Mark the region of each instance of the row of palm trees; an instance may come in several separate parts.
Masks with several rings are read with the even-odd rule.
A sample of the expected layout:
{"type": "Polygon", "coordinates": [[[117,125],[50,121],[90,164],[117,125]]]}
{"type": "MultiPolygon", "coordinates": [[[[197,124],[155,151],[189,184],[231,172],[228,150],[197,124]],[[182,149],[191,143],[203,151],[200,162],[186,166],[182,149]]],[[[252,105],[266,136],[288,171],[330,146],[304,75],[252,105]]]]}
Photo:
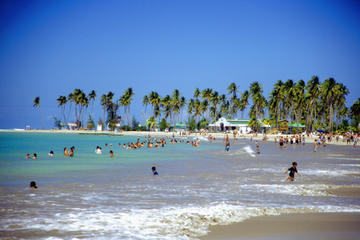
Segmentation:
{"type": "Polygon", "coordinates": [[[194,118],[198,121],[216,122],[220,117],[237,118],[240,111],[243,119],[245,110],[249,107],[248,114],[254,127],[258,129],[260,122],[257,120],[265,118],[267,112],[270,119],[270,123],[275,126],[278,126],[280,120],[296,121],[298,128],[301,123],[306,125],[307,130],[311,131],[317,128],[325,128],[331,131],[339,125],[339,121],[348,117],[355,116],[360,113],[353,107],[354,111],[350,112],[346,105],[346,96],[350,93],[345,85],[336,81],[334,78],[329,78],[321,82],[317,76],[313,76],[306,84],[302,79],[296,82],[292,80],[283,81],[279,80],[275,83],[267,100],[263,93],[262,85],[256,81],[250,84],[249,90],[240,92],[236,84],[232,83],[228,86],[226,94],[220,94],[212,89],[208,88],[201,90],[197,87],[193,93],[193,97],[186,101],[182,95],[179,103],[179,92],[177,89],[173,92],[172,96],[168,95],[161,97],[158,93],[153,91],[149,94],[144,96],[143,101],[145,108],[145,113],[148,105],[152,106],[152,122],[159,118],[161,114],[166,121],[168,118],[179,121],[179,118],[172,118],[186,107],[188,115],[194,118]]]}
{"type": "MultiPolygon", "coordinates": [[[[302,79],[296,82],[292,80],[283,81],[279,80],[274,84],[268,99],[264,96],[261,84],[256,81],[251,83],[249,89],[241,92],[235,83],[231,83],[227,88],[224,95],[210,88],[202,89],[196,88],[193,92],[193,96],[187,101],[177,88],[172,93],[161,97],[157,92],[153,91],[143,97],[142,102],[145,109],[143,117],[153,123],[161,119],[171,123],[182,122],[185,109],[188,116],[194,119],[198,122],[202,121],[207,123],[214,122],[221,117],[238,118],[240,112],[243,119],[247,108],[252,124],[255,128],[259,127],[258,119],[264,119],[267,114],[272,125],[278,126],[280,120],[296,121],[298,125],[302,123],[306,125],[307,130],[313,130],[319,127],[324,127],[331,131],[339,125],[339,121],[348,117],[359,120],[359,98],[349,110],[346,106],[346,96],[350,93],[344,84],[338,82],[333,78],[329,78],[321,82],[317,76],[313,76],[306,84],[302,79]],[[151,113],[147,113],[147,106],[151,106],[151,113]]],[[[77,123],[77,127],[85,126],[88,109],[91,105],[89,119],[93,120],[94,103],[97,95],[94,90],[87,94],[79,89],[74,89],[74,91],[66,96],[59,96],[57,100],[60,111],[61,121],[66,124],[71,120],[70,115],[73,111],[73,121],[77,123]]],[[[127,88],[118,100],[114,100],[115,93],[111,92],[101,95],[100,103],[103,111],[102,121],[114,127],[120,121],[121,117],[118,113],[119,108],[123,108],[123,120],[129,127],[131,123],[130,107],[133,100],[134,93],[132,88],[127,88]]],[[[40,98],[36,97],[34,101],[34,107],[40,107],[40,98]]]]}

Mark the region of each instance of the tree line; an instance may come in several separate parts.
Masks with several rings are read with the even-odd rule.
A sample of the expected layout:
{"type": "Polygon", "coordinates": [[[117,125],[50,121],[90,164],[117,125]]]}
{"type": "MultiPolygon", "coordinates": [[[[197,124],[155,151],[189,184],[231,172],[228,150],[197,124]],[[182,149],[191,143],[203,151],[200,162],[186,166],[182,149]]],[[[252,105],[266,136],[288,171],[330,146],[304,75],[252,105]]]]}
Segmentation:
{"type": "MultiPolygon", "coordinates": [[[[292,80],[283,81],[279,80],[275,83],[268,97],[264,96],[261,84],[256,81],[251,83],[248,90],[241,91],[236,83],[231,83],[227,88],[225,93],[220,93],[210,88],[202,89],[196,88],[188,101],[177,88],[171,93],[161,97],[156,91],[152,91],[141,99],[144,108],[143,117],[147,119],[146,124],[150,129],[158,127],[165,128],[175,123],[182,122],[185,114],[188,124],[192,123],[197,128],[206,128],[209,123],[216,122],[220,117],[233,118],[243,118],[246,111],[250,119],[249,125],[256,129],[260,127],[260,119],[277,128],[280,120],[286,120],[300,124],[305,124],[307,132],[320,128],[331,132],[340,128],[344,130],[356,129],[360,121],[360,97],[348,109],[346,105],[346,97],[349,93],[348,88],[342,83],[338,82],[333,78],[329,78],[321,82],[317,76],[313,76],[308,82],[301,80],[296,82],[292,80]],[[151,109],[147,112],[149,105],[151,109]]],[[[66,96],[58,96],[57,101],[60,112],[59,122],[64,126],[70,122],[76,122],[76,128],[87,127],[94,128],[93,112],[95,100],[97,95],[94,90],[87,94],[78,88],[66,96]]],[[[119,99],[114,99],[114,92],[109,92],[100,96],[100,102],[103,118],[98,120],[106,125],[113,130],[121,122],[123,126],[134,127],[136,120],[132,119],[130,109],[133,99],[134,93],[132,88],[127,88],[119,99]],[[124,109],[121,117],[119,113],[120,108],[124,109]]],[[[36,97],[33,103],[35,107],[40,108],[40,97],[36,97]]]]}

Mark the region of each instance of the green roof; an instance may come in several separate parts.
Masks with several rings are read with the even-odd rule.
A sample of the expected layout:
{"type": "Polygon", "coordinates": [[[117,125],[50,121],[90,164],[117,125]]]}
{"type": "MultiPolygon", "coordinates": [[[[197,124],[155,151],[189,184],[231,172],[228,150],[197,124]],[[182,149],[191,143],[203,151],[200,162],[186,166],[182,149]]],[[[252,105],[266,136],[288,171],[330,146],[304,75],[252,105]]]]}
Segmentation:
{"type": "Polygon", "coordinates": [[[171,126],[176,127],[183,127],[184,128],[185,127],[186,129],[187,125],[188,124],[181,123],[177,123],[171,126]]]}
{"type": "Polygon", "coordinates": [[[227,119],[227,121],[233,124],[248,124],[250,120],[244,119],[227,119]]]}
{"type": "Polygon", "coordinates": [[[305,125],[295,123],[291,123],[287,126],[292,127],[296,127],[305,128],[305,125]]]}

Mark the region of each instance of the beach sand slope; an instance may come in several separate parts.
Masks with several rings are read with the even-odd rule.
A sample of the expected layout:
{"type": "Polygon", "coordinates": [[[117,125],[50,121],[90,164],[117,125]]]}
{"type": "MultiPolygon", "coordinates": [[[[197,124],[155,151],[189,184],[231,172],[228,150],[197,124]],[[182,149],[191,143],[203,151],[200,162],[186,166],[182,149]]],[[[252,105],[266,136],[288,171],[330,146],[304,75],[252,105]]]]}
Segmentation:
{"type": "Polygon", "coordinates": [[[233,240],[237,239],[242,240],[286,240],[284,239],[298,240],[356,240],[360,239],[360,213],[308,213],[306,214],[291,214],[276,216],[270,216],[256,217],[243,222],[225,226],[212,226],[210,229],[210,233],[202,238],[202,240],[233,240]]]}

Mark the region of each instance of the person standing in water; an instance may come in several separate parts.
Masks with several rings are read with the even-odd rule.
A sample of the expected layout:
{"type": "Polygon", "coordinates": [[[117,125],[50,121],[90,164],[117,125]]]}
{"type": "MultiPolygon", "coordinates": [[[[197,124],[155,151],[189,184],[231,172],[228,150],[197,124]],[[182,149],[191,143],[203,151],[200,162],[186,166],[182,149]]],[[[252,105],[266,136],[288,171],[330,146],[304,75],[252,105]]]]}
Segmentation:
{"type": "Polygon", "coordinates": [[[69,153],[67,147],[65,147],[64,150],[64,156],[69,156],[69,153]]]}
{"type": "Polygon", "coordinates": [[[228,134],[226,134],[225,139],[225,150],[228,151],[230,150],[230,143],[228,134]]]}
{"type": "Polygon", "coordinates": [[[259,154],[260,154],[260,150],[258,142],[256,140],[256,153],[259,154]]]}
{"type": "Polygon", "coordinates": [[[302,176],[298,173],[297,168],[297,162],[293,162],[292,165],[292,167],[286,170],[285,173],[288,173],[289,171],[289,177],[288,175],[287,180],[294,181],[295,179],[295,172],[298,176],[302,176]]]}

